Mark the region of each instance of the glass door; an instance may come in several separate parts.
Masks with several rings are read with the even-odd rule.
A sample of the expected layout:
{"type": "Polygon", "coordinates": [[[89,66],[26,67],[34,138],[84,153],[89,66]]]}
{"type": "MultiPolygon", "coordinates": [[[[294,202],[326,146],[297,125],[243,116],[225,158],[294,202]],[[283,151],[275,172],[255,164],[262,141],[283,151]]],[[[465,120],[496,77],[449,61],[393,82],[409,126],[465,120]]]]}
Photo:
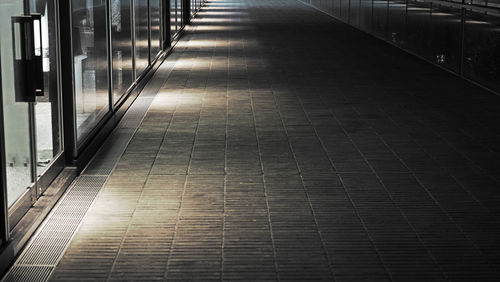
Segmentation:
{"type": "Polygon", "coordinates": [[[0,5],[0,35],[2,39],[0,45],[2,112],[4,120],[4,142],[7,201],[9,212],[10,229],[14,226],[47,187],[61,167],[53,164],[62,151],[61,138],[57,44],[57,27],[56,0],[32,0],[28,1],[10,0],[1,0],[0,5]]]}
{"type": "Polygon", "coordinates": [[[16,80],[14,67],[14,50],[13,41],[15,40],[17,44],[16,49],[16,56],[21,59],[20,43],[21,39],[19,34],[14,35],[13,31],[20,32],[19,28],[19,24],[14,25],[12,17],[24,14],[24,2],[16,0],[6,0],[0,2],[0,26],[5,27],[0,30],[0,49],[2,97],[2,102],[4,121],[4,141],[7,194],[7,201],[9,209],[19,199],[34,182],[33,175],[33,166],[30,139],[30,133],[32,129],[32,124],[30,120],[29,114],[32,109],[32,103],[21,101],[20,97],[16,97],[16,80]]]}
{"type": "MultiPolygon", "coordinates": [[[[51,164],[62,151],[62,138],[60,112],[59,79],[58,44],[57,29],[56,0],[31,0],[30,8],[31,14],[40,14],[40,20],[39,31],[35,30],[35,42],[41,42],[42,70],[43,92],[36,96],[36,101],[34,104],[34,108],[36,152],[36,177],[42,177],[51,164]]],[[[42,189],[47,188],[44,182],[42,189]]],[[[49,178],[47,182],[52,182],[49,178]]]]}

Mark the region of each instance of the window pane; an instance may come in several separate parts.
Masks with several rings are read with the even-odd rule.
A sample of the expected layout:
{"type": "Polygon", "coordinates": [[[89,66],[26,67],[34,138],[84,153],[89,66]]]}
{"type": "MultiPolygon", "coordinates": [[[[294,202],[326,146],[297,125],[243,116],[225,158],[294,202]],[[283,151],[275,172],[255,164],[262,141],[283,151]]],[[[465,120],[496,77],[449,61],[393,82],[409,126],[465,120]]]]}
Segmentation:
{"type": "Polygon", "coordinates": [[[112,71],[113,77],[113,101],[116,103],[131,85],[133,81],[132,54],[132,40],[131,17],[131,0],[112,0],[111,5],[111,28],[112,50],[112,57],[113,67],[112,71]]]}
{"type": "Polygon", "coordinates": [[[136,48],[135,52],[136,56],[135,58],[136,62],[136,72],[138,78],[142,73],[148,66],[149,51],[148,32],[148,0],[134,0],[135,10],[135,30],[136,48]]]}
{"type": "Polygon", "coordinates": [[[171,38],[176,34],[177,30],[177,26],[176,21],[177,23],[176,9],[176,5],[177,1],[175,0],[170,0],[170,23],[171,27],[170,28],[171,38]]]}
{"type": "Polygon", "coordinates": [[[80,0],[72,0],[72,29],[74,72],[74,83],[76,102],[76,115],[77,137],[79,141],[89,133],[96,125],[102,117],[109,109],[108,84],[107,68],[108,68],[107,58],[106,37],[106,15],[105,0],[96,0],[92,1],[80,0]]]}
{"type": "Polygon", "coordinates": [[[161,40],[160,36],[161,32],[160,28],[161,24],[161,16],[160,1],[158,0],[150,0],[151,27],[151,59],[154,59],[161,49],[161,40]]]}
{"type": "Polygon", "coordinates": [[[182,0],[177,0],[177,6],[176,4],[177,14],[177,31],[179,31],[183,25],[182,16],[182,0]]]}

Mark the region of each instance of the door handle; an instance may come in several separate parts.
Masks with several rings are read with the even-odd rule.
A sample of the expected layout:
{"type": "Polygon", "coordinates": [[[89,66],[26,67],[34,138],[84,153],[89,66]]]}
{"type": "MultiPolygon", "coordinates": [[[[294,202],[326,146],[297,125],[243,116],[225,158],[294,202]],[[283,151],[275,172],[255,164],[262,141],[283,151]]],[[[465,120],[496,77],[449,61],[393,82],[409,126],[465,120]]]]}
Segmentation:
{"type": "Polygon", "coordinates": [[[11,18],[12,30],[13,54],[15,81],[15,98],[16,102],[36,102],[36,96],[44,96],[43,77],[43,50],[41,30],[41,14],[30,15],[14,16],[11,18]]]}
{"type": "Polygon", "coordinates": [[[43,61],[43,50],[42,33],[42,29],[41,14],[37,13],[32,13],[31,17],[33,21],[33,29],[34,51],[34,59],[33,72],[33,76],[35,80],[35,96],[44,96],[44,84],[43,61]]]}

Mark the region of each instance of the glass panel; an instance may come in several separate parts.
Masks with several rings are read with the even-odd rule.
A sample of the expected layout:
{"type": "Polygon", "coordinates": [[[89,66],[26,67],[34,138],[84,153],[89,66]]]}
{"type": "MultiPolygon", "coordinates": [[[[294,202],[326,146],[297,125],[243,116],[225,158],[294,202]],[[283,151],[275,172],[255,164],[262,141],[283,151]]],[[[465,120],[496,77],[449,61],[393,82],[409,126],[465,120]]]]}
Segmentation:
{"type": "MultiPolygon", "coordinates": [[[[488,0],[487,2],[487,6],[492,7],[496,7],[496,8],[500,7],[500,0],[488,0]]],[[[476,2],[477,1],[473,1],[474,4],[478,4],[474,2],[476,2]]],[[[484,2],[484,0],[479,1],[482,2],[484,2]]]]}
{"type": "Polygon", "coordinates": [[[460,59],[461,30],[461,10],[457,8],[445,7],[435,4],[434,3],[432,11],[432,33],[429,35],[431,39],[432,53],[431,55],[435,63],[444,66],[457,72],[459,71],[460,59]]]}
{"type": "Polygon", "coordinates": [[[432,60],[430,44],[431,22],[431,8],[430,10],[431,3],[411,0],[413,1],[408,1],[406,40],[406,48],[416,54],[432,60]]]}
{"type": "Polygon", "coordinates": [[[500,59],[500,18],[493,16],[485,15],[479,12],[475,12],[467,11],[465,34],[463,71],[464,75],[493,89],[499,91],[500,89],[500,59]]]}
{"type": "Polygon", "coordinates": [[[360,4],[360,0],[352,0],[350,1],[349,20],[349,24],[350,24],[356,27],[359,27],[360,18],[359,15],[360,4]]]}
{"type": "Polygon", "coordinates": [[[341,4],[341,0],[333,0],[333,8],[332,6],[333,11],[333,15],[338,18],[340,18],[341,6],[340,8],[341,4]]]}
{"type": "Polygon", "coordinates": [[[314,6],[318,8],[323,9],[324,7],[322,5],[321,0],[307,0],[303,2],[308,3],[309,3],[314,6]]]}
{"type": "Polygon", "coordinates": [[[89,133],[109,110],[108,81],[107,70],[108,66],[106,42],[106,13],[105,0],[72,0],[72,26],[73,32],[72,36],[73,44],[74,82],[76,105],[76,115],[77,137],[79,141],[89,133]]]}
{"type": "Polygon", "coordinates": [[[370,31],[372,27],[372,0],[360,0],[360,8],[359,12],[360,22],[359,24],[361,29],[365,30],[366,31],[370,31]]]}
{"type": "Polygon", "coordinates": [[[387,21],[388,5],[388,1],[386,0],[373,0],[373,8],[372,29],[374,34],[385,39],[387,39],[388,35],[387,30],[387,21]]]}
{"type": "Polygon", "coordinates": [[[176,6],[177,0],[170,0],[170,16],[171,34],[171,38],[174,37],[177,31],[177,25],[176,6]]]}
{"type": "Polygon", "coordinates": [[[135,54],[136,72],[138,78],[147,67],[149,63],[149,58],[148,21],[148,0],[134,0],[135,12],[135,43],[136,45],[135,54]]]}
{"type": "Polygon", "coordinates": [[[132,47],[131,8],[131,0],[112,0],[111,5],[111,20],[112,58],[113,66],[112,70],[113,80],[113,99],[114,103],[118,102],[121,97],[131,85],[133,81],[132,47]]]}
{"type": "Polygon", "coordinates": [[[349,4],[350,6],[349,0],[341,0],[340,3],[340,17],[342,20],[347,22],[348,21],[349,11],[349,4]]]}
{"type": "Polygon", "coordinates": [[[44,91],[44,95],[36,97],[35,113],[36,135],[37,167],[37,173],[39,176],[57,154],[59,154],[62,148],[59,111],[60,112],[58,84],[58,66],[57,55],[56,26],[56,17],[55,13],[56,5],[55,0],[33,0],[30,6],[31,11],[37,13],[41,13],[41,31],[40,33],[42,41],[41,48],[43,60],[44,91]]]}
{"type": "Polygon", "coordinates": [[[23,14],[23,1],[15,0],[1,0],[0,5],[0,36],[3,40],[0,40],[1,81],[4,122],[6,167],[7,196],[8,206],[11,207],[19,197],[23,195],[27,188],[32,185],[32,168],[30,140],[29,104],[26,102],[16,102],[15,87],[15,79],[19,79],[14,75],[14,64],[11,22],[11,17],[23,14]]]}
{"type": "Polygon", "coordinates": [[[161,17],[160,0],[150,0],[150,4],[151,26],[151,59],[153,60],[161,50],[161,27],[160,29],[161,23],[161,17]]]}
{"type": "Polygon", "coordinates": [[[389,1],[388,18],[388,39],[391,43],[399,45],[403,44],[405,36],[406,18],[406,2],[399,0],[389,1]]]}
{"type": "Polygon", "coordinates": [[[182,14],[182,0],[177,0],[177,6],[176,4],[177,14],[177,31],[179,31],[183,25],[182,14]]]}

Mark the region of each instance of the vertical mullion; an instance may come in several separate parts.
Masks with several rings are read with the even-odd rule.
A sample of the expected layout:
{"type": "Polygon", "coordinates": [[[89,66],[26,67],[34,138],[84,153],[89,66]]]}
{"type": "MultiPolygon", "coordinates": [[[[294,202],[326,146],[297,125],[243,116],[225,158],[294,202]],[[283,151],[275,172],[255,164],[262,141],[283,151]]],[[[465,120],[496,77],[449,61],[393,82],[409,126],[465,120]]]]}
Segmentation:
{"type": "Polygon", "coordinates": [[[112,11],[111,6],[111,0],[105,1],[106,24],[106,34],[107,50],[108,72],[107,70],[108,80],[108,95],[109,107],[109,111],[113,112],[114,108],[114,103],[113,82],[113,72],[112,74],[113,69],[112,46],[112,42],[111,35],[112,37],[111,28],[111,15],[112,11]]]}
{"type": "Polygon", "coordinates": [[[152,61],[151,52],[151,11],[150,0],[146,0],[147,2],[148,23],[148,33],[147,31],[148,37],[148,66],[151,66],[152,61]]]}
{"type": "Polygon", "coordinates": [[[62,101],[62,109],[64,132],[63,141],[64,143],[66,164],[74,165],[77,154],[76,120],[76,110],[74,84],[73,53],[72,40],[72,18],[71,0],[58,1],[59,19],[60,50],[67,50],[60,53],[61,81],[61,93],[64,93],[62,101]]]}
{"type": "Polygon", "coordinates": [[[9,237],[9,231],[8,210],[7,193],[6,172],[6,168],[5,164],[6,160],[5,153],[4,122],[3,113],[3,100],[1,72],[1,56],[0,58],[0,171],[1,181],[0,185],[1,189],[0,194],[1,205],[0,212],[0,245],[8,241],[9,237]]]}
{"type": "Polygon", "coordinates": [[[136,82],[137,77],[136,68],[136,40],[135,19],[135,0],[130,0],[131,7],[130,9],[130,13],[131,21],[130,19],[131,26],[131,30],[132,36],[131,34],[132,42],[132,59],[133,77],[134,85],[136,82]]]}
{"type": "Polygon", "coordinates": [[[458,72],[460,75],[464,75],[463,71],[464,67],[465,43],[465,39],[466,19],[466,14],[467,12],[464,5],[464,0],[462,0],[461,17],[461,26],[460,37],[461,35],[459,46],[459,67],[458,72]]]}

